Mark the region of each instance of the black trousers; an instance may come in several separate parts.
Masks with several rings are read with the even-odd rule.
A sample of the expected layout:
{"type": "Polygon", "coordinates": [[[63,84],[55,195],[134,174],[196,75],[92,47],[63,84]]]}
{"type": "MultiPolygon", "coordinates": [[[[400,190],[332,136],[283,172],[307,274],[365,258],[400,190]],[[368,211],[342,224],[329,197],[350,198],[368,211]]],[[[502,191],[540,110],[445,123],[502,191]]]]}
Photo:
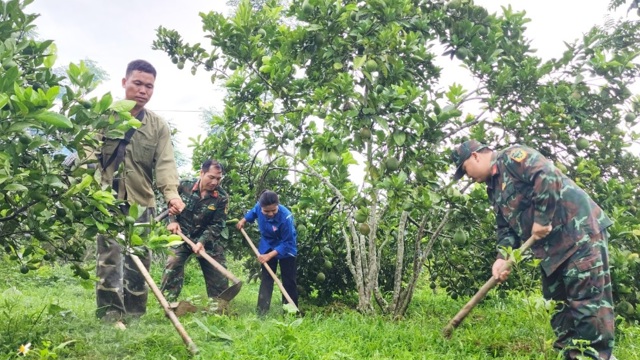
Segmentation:
{"type": "MultiPolygon", "coordinates": [[[[283,286],[293,301],[296,306],[298,306],[298,296],[296,278],[296,257],[286,257],[288,258],[276,259],[277,258],[272,259],[266,264],[276,273],[278,262],[280,266],[280,270],[283,286]]],[[[261,279],[257,308],[258,308],[258,313],[262,315],[268,312],[270,305],[272,296],[274,281],[263,263],[262,268],[261,279]]],[[[282,304],[288,303],[283,294],[282,299],[282,304]]]]}

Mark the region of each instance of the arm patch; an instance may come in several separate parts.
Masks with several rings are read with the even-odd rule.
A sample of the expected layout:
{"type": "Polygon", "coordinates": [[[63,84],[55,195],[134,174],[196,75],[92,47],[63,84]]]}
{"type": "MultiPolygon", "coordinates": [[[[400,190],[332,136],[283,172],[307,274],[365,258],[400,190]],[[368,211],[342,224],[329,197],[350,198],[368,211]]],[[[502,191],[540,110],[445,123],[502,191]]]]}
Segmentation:
{"type": "Polygon", "coordinates": [[[525,150],[521,149],[515,149],[509,153],[509,158],[519,163],[523,161],[527,156],[527,152],[525,150]]]}

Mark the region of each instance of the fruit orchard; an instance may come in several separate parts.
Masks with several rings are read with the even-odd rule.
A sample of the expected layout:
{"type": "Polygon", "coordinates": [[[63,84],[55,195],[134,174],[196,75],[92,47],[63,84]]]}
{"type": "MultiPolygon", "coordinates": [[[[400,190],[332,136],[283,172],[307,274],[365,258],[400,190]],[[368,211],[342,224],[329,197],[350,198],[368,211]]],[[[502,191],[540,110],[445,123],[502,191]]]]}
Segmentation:
{"type": "MultiPolygon", "coordinates": [[[[495,229],[483,186],[450,185],[452,170],[447,158],[454,145],[471,138],[499,148],[518,143],[537,148],[594,197],[616,223],[610,229],[615,298],[633,316],[638,317],[640,226],[637,212],[639,159],[629,148],[639,140],[636,129],[640,98],[629,90],[638,75],[638,20],[627,18],[585,31],[583,38],[567,43],[565,52],[548,61],[536,56],[527,39],[525,15],[507,6],[497,15],[469,1],[374,0],[370,1],[296,0],[285,6],[271,0],[257,9],[243,1],[232,16],[201,12],[204,34],[211,44],[189,43],[178,31],[160,27],[153,47],[204,72],[227,90],[224,112],[210,121],[218,133],[202,142],[194,155],[213,154],[228,163],[235,174],[231,187],[239,210],[248,208],[262,189],[275,188],[293,210],[300,225],[300,256],[301,286],[318,300],[329,301],[337,296],[356,294],[358,309],[367,313],[375,308],[400,317],[405,312],[422,272],[429,271],[432,287],[443,287],[453,297],[472,295],[485,280],[495,252],[495,229]],[[442,65],[462,67],[477,85],[470,89],[441,78],[442,65]],[[332,264],[332,272],[322,270],[327,260],[332,264]]],[[[511,289],[531,286],[536,270],[526,266],[505,285],[511,289]]],[[[623,5],[616,0],[610,8],[623,5]]]]}
{"type": "MultiPolygon", "coordinates": [[[[373,0],[369,1],[305,0],[282,6],[273,0],[256,9],[245,0],[231,17],[214,12],[201,14],[204,32],[211,44],[189,44],[177,31],[159,27],[153,47],[164,52],[188,76],[206,76],[227,89],[224,111],[212,119],[210,135],[193,150],[194,165],[211,155],[224,163],[233,219],[253,205],[259,192],[267,188],[277,191],[295,214],[299,236],[299,274],[302,297],[322,304],[338,299],[366,312],[378,311],[402,317],[425,274],[428,286],[444,290],[454,298],[472,295],[489,276],[489,266],[496,253],[494,220],[482,185],[451,184],[450,149],[470,137],[498,148],[521,142],[539,150],[587,191],[615,222],[610,229],[612,274],[616,305],[623,317],[639,319],[640,295],[639,159],[631,149],[638,139],[637,127],[640,99],[630,88],[638,77],[639,23],[633,16],[585,31],[583,38],[568,43],[565,52],[550,60],[538,59],[528,43],[525,15],[508,7],[496,15],[470,1],[373,0]],[[469,88],[442,79],[441,66],[460,66],[477,86],[469,88]]],[[[99,174],[85,161],[64,166],[65,152],[75,151],[85,160],[85,149],[99,146],[96,135],[102,130],[120,134],[137,123],[127,117],[127,103],[114,102],[110,94],[97,97],[88,95],[95,86],[94,77],[84,64],[70,64],[65,78],[53,74],[55,47],[53,40],[40,41],[29,37],[35,16],[23,10],[30,1],[3,2],[0,53],[0,241],[8,259],[16,263],[16,271],[27,272],[51,261],[72,261],[76,275],[90,283],[92,262],[82,257],[98,232],[114,232],[127,225],[124,217],[110,216],[117,205],[109,188],[100,188],[99,174]]],[[[536,269],[523,265],[504,287],[519,289],[531,287],[536,269]]],[[[247,255],[239,235],[230,225],[231,252],[247,255]]]]}

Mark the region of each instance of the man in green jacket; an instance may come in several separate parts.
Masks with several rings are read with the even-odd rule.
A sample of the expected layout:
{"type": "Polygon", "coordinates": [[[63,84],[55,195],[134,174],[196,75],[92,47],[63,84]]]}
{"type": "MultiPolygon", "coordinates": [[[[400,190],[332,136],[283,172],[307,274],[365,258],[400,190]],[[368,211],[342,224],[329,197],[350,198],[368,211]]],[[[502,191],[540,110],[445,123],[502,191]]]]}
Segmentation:
{"type": "MultiPolygon", "coordinates": [[[[153,176],[155,172],[155,185],[163,195],[171,215],[179,214],[185,206],[178,193],[177,189],[179,182],[169,127],[165,121],[144,107],[153,95],[156,71],[151,64],[143,60],[134,60],[128,64],[126,75],[122,80],[122,85],[125,90],[125,98],[137,102],[130,113],[143,124],[138,128],[125,135],[124,139],[103,138],[103,145],[98,156],[103,185],[110,186],[116,191],[118,199],[146,207],[146,211],[138,218],[136,222],[148,222],[153,215],[156,204],[152,183],[153,176]]],[[[125,328],[121,321],[124,315],[139,316],[145,313],[148,291],[144,278],[128,254],[123,256],[123,250],[116,240],[99,234],[97,240],[97,274],[100,279],[96,287],[98,317],[115,322],[117,327],[125,328]]],[[[150,253],[147,249],[146,254],[140,257],[146,268],[150,267],[150,253]]],[[[125,206],[122,210],[127,215],[129,206],[125,206]]]]}
{"type": "MultiPolygon", "coordinates": [[[[457,147],[452,154],[452,160],[458,168],[453,179],[458,180],[465,174],[476,182],[486,183],[488,196],[493,206],[497,222],[498,247],[518,248],[530,235],[538,239],[532,247],[533,255],[541,261],[543,296],[557,301],[557,312],[552,316],[551,324],[557,337],[554,346],[562,351],[566,359],[577,359],[583,348],[587,348],[583,356],[593,359],[613,360],[612,353],[614,342],[614,317],[607,245],[607,229],[612,223],[599,206],[582,189],[555,167],[553,163],[538,152],[525,146],[515,145],[500,151],[493,151],[477,141],[470,140],[457,147]]],[[[498,281],[505,281],[509,273],[500,271],[506,260],[499,254],[492,267],[492,274],[498,281]]]]}
{"type": "MultiPolygon", "coordinates": [[[[174,253],[167,261],[162,280],[162,290],[169,300],[176,300],[182,289],[184,277],[184,267],[191,254],[198,254],[203,248],[205,252],[224,267],[226,262],[224,251],[224,239],[221,233],[225,229],[228,209],[228,194],[219,186],[223,176],[223,166],[215,160],[207,160],[202,164],[199,179],[183,180],[178,189],[181,196],[186,205],[184,211],[176,217],[172,217],[167,229],[174,233],[181,232],[195,243],[194,249],[184,243],[172,249],[174,253]]],[[[207,294],[209,298],[217,299],[219,308],[226,307],[226,302],[221,303],[217,297],[228,288],[228,280],[207,261],[198,255],[198,260],[205,279],[207,294]]]]}

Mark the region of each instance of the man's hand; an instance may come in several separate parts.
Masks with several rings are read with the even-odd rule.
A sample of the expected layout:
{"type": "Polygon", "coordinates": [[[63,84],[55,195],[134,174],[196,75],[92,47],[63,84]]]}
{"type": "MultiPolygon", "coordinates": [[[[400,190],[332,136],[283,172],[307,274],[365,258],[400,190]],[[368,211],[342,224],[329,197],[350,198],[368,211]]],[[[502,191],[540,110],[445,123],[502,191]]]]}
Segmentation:
{"type": "Polygon", "coordinates": [[[174,234],[181,232],[181,230],[180,226],[178,222],[173,222],[167,225],[167,230],[174,234]]]}
{"type": "Polygon", "coordinates": [[[181,198],[174,198],[169,201],[168,204],[169,215],[176,215],[180,214],[185,207],[185,205],[181,198]]]}
{"type": "Polygon", "coordinates": [[[504,282],[508,277],[510,273],[510,269],[508,270],[500,271],[506,263],[507,261],[503,259],[497,259],[494,263],[492,267],[492,276],[497,280],[500,282],[504,282]]]}
{"type": "Polygon", "coordinates": [[[246,223],[246,222],[245,218],[241,218],[243,219],[240,219],[236,225],[236,228],[239,230],[243,228],[245,223],[246,223]]]}
{"type": "Polygon", "coordinates": [[[262,254],[258,256],[258,260],[261,264],[265,264],[266,263],[276,256],[277,256],[278,252],[275,250],[272,251],[266,254],[262,254]]]}
{"type": "Polygon", "coordinates": [[[534,223],[532,227],[532,232],[531,230],[532,235],[537,240],[541,239],[545,237],[550,233],[552,229],[552,225],[550,224],[544,226],[537,223],[534,223]]]}
{"type": "Polygon", "coordinates": [[[68,154],[65,158],[62,163],[63,166],[70,168],[76,164],[78,160],[78,154],[75,152],[68,154]]]}
{"type": "Polygon", "coordinates": [[[193,252],[199,256],[200,251],[204,249],[204,247],[202,243],[195,243],[193,247],[192,248],[193,252]]]}

